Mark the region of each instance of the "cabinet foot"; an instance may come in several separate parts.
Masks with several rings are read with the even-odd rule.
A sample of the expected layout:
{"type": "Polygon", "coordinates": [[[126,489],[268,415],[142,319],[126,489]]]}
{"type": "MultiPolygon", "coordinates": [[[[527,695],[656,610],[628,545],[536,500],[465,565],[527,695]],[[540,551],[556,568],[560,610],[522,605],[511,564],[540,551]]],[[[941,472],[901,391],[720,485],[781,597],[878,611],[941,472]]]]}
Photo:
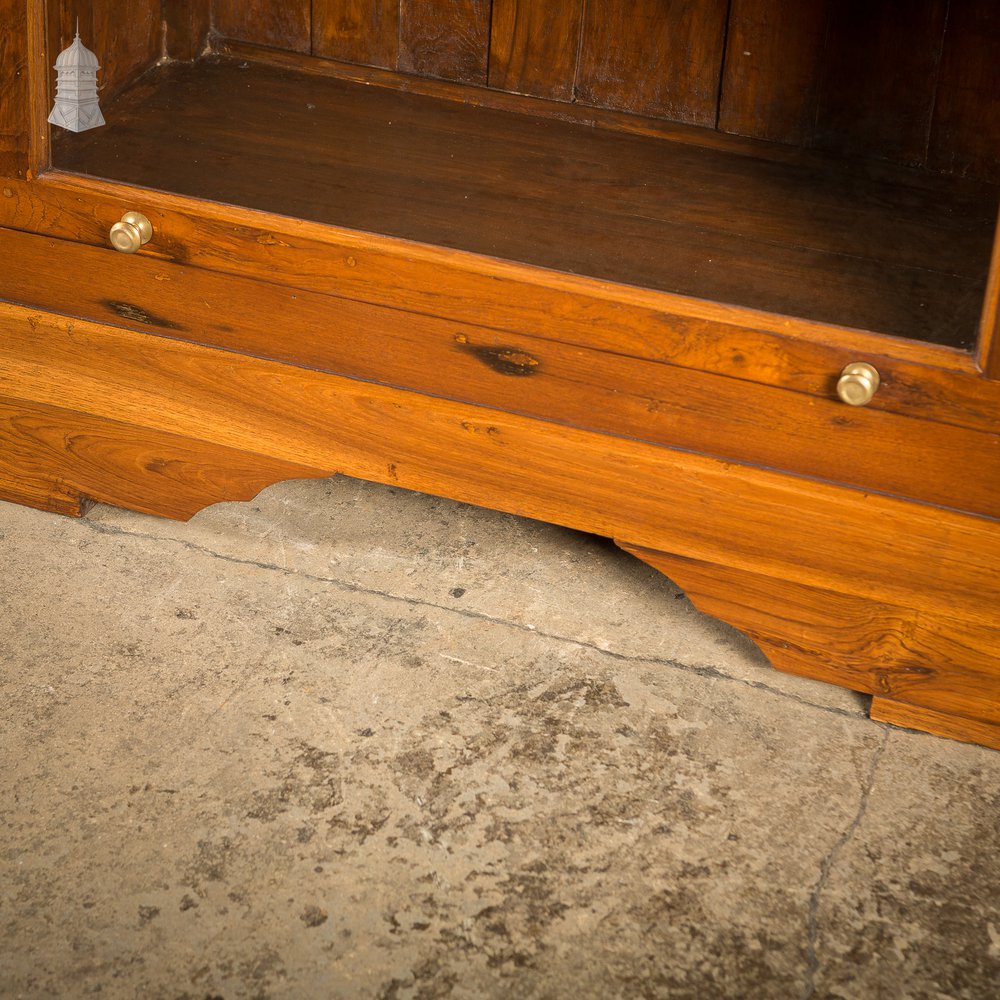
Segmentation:
{"type": "Polygon", "coordinates": [[[1000,724],[943,713],[930,709],[875,696],[869,713],[872,719],[953,739],[982,745],[1000,751],[1000,724]]]}
{"type": "Polygon", "coordinates": [[[0,397],[0,499],[70,516],[82,516],[95,501],[184,521],[205,507],[225,500],[248,500],[273,483],[289,479],[326,477],[328,472],[197,440],[35,403],[0,397]]]}
{"type": "Polygon", "coordinates": [[[698,609],[745,631],[760,647],[777,669],[874,695],[871,715],[874,719],[1000,749],[1000,629],[985,616],[973,621],[946,610],[930,611],[834,591],[618,542],[621,547],[659,570],[681,586],[698,609]]]}

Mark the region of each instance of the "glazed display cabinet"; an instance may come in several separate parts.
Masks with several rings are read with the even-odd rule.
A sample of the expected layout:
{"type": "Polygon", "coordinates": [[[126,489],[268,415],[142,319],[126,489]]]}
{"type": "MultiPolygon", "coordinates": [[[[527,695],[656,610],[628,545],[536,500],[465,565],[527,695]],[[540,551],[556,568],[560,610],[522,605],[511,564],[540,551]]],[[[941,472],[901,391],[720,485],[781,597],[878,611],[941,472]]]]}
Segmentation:
{"type": "Polygon", "coordinates": [[[0,498],[73,515],[95,501],[182,519],[219,500],[247,499],[278,480],[346,473],[605,535],[676,580],[698,607],[746,631],[778,668],[872,694],[873,718],[1000,748],[1000,254],[996,251],[1000,139],[1000,6],[990,0],[633,0],[106,0],[0,0],[0,498]]]}

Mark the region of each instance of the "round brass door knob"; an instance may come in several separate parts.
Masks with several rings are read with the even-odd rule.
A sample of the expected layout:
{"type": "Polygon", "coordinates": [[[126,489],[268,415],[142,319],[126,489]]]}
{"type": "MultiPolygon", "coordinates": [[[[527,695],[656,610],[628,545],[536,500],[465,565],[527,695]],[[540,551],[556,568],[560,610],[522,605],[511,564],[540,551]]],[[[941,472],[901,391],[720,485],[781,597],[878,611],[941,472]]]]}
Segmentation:
{"type": "Polygon", "coordinates": [[[124,253],[135,253],[152,238],[153,232],[151,223],[143,214],[135,211],[129,211],[124,214],[120,222],[114,224],[110,231],[110,240],[113,247],[117,250],[124,253]]]}
{"type": "Polygon", "coordinates": [[[841,401],[853,406],[863,406],[868,404],[874,396],[880,385],[880,377],[878,372],[872,365],[862,362],[854,362],[845,367],[837,383],[837,394],[841,401]]]}

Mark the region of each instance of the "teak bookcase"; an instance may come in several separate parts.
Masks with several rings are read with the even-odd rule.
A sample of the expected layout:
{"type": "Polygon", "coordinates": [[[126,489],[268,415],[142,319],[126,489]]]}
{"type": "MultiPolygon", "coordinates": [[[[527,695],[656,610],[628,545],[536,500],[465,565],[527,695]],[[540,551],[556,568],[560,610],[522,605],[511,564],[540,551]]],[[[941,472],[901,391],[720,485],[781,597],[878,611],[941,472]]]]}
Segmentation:
{"type": "Polygon", "coordinates": [[[1000,253],[995,249],[1000,154],[1000,6],[989,0],[632,0],[107,0],[0,0],[0,498],[73,515],[94,500],[181,519],[218,500],[248,499],[275,480],[345,473],[601,533],[678,581],[698,607],[747,631],[778,668],[873,694],[872,717],[1000,749],[1000,253]],[[77,17],[83,42],[99,57],[104,127],[75,134],[48,126],[56,55],[71,42],[77,17]]]}

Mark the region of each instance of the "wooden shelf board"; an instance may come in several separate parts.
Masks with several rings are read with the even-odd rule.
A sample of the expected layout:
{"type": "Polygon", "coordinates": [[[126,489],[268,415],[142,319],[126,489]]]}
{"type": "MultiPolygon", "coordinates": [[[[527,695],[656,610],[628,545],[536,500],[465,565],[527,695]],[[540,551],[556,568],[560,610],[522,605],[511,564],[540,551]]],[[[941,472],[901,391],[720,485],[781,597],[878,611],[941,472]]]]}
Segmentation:
{"type": "Polygon", "coordinates": [[[997,204],[997,190],[882,165],[876,170],[809,155],[797,160],[753,155],[748,143],[707,132],[704,146],[482,107],[284,68],[213,56],[194,63],[169,63],[156,67],[105,109],[106,128],[54,137],[53,164],[61,169],[147,187],[698,298],[957,347],[972,348],[983,303],[997,204]]]}

